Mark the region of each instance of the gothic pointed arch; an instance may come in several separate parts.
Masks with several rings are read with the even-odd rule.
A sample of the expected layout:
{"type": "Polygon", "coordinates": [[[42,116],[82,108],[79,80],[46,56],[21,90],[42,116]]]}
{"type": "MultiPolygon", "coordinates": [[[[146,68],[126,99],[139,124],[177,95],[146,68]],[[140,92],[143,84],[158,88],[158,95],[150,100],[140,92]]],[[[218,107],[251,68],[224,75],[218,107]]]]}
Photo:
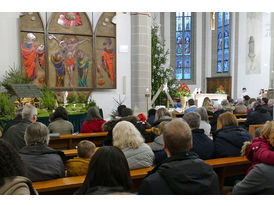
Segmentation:
{"type": "Polygon", "coordinates": [[[48,55],[48,86],[57,90],[63,91],[65,90],[69,91],[76,90],[80,91],[89,90],[93,87],[94,75],[92,70],[93,58],[93,35],[92,26],[89,18],[85,12],[56,12],[52,14],[50,22],[47,29],[48,55]]]}
{"type": "Polygon", "coordinates": [[[116,88],[116,75],[117,71],[116,62],[116,22],[117,20],[115,12],[103,12],[96,26],[95,33],[95,67],[96,74],[94,87],[97,88],[107,89],[112,89],[116,88]]]}
{"type": "Polygon", "coordinates": [[[20,17],[20,39],[21,45],[20,43],[21,61],[21,72],[23,76],[29,78],[33,84],[41,88],[45,80],[46,73],[45,71],[46,67],[45,60],[45,31],[43,23],[40,16],[38,12],[23,12],[20,17]]]}

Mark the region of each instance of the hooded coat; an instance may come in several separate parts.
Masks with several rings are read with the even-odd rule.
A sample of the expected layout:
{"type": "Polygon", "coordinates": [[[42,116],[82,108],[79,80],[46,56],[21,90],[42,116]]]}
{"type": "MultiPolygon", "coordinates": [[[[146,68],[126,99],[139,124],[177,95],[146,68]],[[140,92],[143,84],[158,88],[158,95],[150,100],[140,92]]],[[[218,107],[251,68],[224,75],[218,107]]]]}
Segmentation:
{"type": "Polygon", "coordinates": [[[59,178],[61,178],[65,176],[65,171],[63,162],[62,158],[65,158],[63,152],[50,148],[45,145],[43,145],[37,144],[39,145],[27,146],[23,147],[19,152],[19,154],[24,163],[27,170],[27,175],[30,180],[34,182],[37,181],[41,181],[59,178]]]}
{"type": "Polygon", "coordinates": [[[274,165],[274,151],[271,151],[274,149],[267,140],[261,137],[257,137],[259,138],[254,138],[251,144],[246,147],[245,151],[245,155],[249,161],[250,160],[252,163],[252,164],[248,169],[247,174],[249,173],[256,164],[263,163],[267,164],[274,165]]]}
{"type": "Polygon", "coordinates": [[[32,185],[32,183],[28,178],[20,176],[17,176],[13,177],[5,177],[4,180],[4,186],[3,184],[0,188],[0,195],[38,195],[37,191],[36,191],[32,185]]]}
{"type": "Polygon", "coordinates": [[[245,126],[248,127],[250,126],[248,125],[259,124],[263,124],[267,121],[272,121],[272,118],[270,114],[266,108],[262,107],[258,107],[254,112],[249,112],[247,116],[247,121],[246,119],[245,126]]]}
{"type": "Polygon", "coordinates": [[[240,127],[236,126],[229,126],[222,128],[213,133],[213,138],[215,149],[215,158],[232,157],[241,155],[241,149],[244,143],[244,142],[253,140],[252,139],[252,137],[250,133],[249,133],[244,129],[240,127]]]}
{"type": "Polygon", "coordinates": [[[158,166],[153,169],[147,176],[143,181],[141,186],[139,189],[139,195],[144,195],[195,195],[193,194],[200,195],[219,194],[219,188],[218,177],[212,167],[199,158],[195,153],[191,152],[184,153],[180,153],[170,157],[164,161],[158,166]]]}

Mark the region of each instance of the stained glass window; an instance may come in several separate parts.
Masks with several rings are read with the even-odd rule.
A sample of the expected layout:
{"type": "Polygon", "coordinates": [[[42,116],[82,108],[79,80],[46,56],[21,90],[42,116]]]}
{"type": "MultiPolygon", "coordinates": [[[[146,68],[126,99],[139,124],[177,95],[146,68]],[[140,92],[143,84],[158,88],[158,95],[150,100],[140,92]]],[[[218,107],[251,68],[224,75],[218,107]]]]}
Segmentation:
{"type": "Polygon", "coordinates": [[[218,22],[217,29],[217,71],[218,73],[227,72],[229,71],[229,46],[230,26],[229,24],[230,20],[230,16],[229,12],[219,12],[218,15],[218,19],[217,24],[218,22]]]}
{"type": "Polygon", "coordinates": [[[191,80],[192,76],[192,63],[191,65],[192,57],[192,16],[191,12],[176,12],[176,79],[181,80],[191,80]]]}

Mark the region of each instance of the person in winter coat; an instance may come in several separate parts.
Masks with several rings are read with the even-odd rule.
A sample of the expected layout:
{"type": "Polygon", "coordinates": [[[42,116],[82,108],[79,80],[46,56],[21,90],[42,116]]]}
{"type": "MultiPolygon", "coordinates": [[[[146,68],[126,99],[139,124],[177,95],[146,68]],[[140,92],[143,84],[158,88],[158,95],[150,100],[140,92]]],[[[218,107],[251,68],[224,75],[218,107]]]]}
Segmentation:
{"type": "Polygon", "coordinates": [[[30,105],[27,105],[23,107],[22,114],[22,121],[12,126],[8,129],[3,137],[3,139],[9,143],[18,151],[23,147],[26,145],[24,138],[26,128],[32,123],[36,122],[37,118],[37,110],[34,106],[30,105]]]}
{"type": "Polygon", "coordinates": [[[248,113],[246,123],[245,121],[245,125],[248,129],[249,125],[258,124],[263,124],[267,121],[271,121],[272,119],[271,115],[270,114],[267,109],[263,107],[257,102],[254,105],[253,110],[254,110],[253,112],[251,111],[248,113]]]}
{"type": "Polygon", "coordinates": [[[160,123],[158,127],[159,132],[159,136],[155,138],[153,142],[152,142],[150,146],[153,151],[155,156],[155,160],[154,162],[156,165],[163,161],[163,160],[167,159],[167,155],[163,147],[164,146],[163,135],[164,128],[168,121],[164,121],[160,123]]]}
{"type": "Polygon", "coordinates": [[[225,112],[219,116],[217,123],[217,129],[213,134],[213,139],[215,147],[215,158],[231,157],[236,156],[240,156],[241,154],[241,149],[245,141],[250,141],[252,140],[252,136],[244,129],[238,126],[238,123],[236,118],[233,114],[229,112],[225,112]]]}
{"type": "Polygon", "coordinates": [[[168,156],[168,158],[152,170],[143,181],[139,189],[138,195],[176,195],[174,194],[182,195],[192,195],[196,194],[198,195],[219,194],[219,188],[218,177],[212,167],[199,158],[194,152],[190,152],[192,141],[192,135],[191,130],[186,122],[178,119],[175,119],[166,124],[163,136],[164,138],[164,147],[168,156]]]}
{"type": "Polygon", "coordinates": [[[113,146],[115,146],[122,150],[128,162],[130,170],[131,169],[137,169],[144,168],[152,166],[154,159],[154,154],[150,147],[146,144],[145,145],[144,140],[140,133],[133,124],[127,121],[122,121],[118,123],[117,123],[115,127],[113,129],[113,146]]]}
{"type": "Polygon", "coordinates": [[[222,104],[214,104],[213,106],[214,110],[213,117],[210,121],[211,128],[211,132],[217,131],[216,130],[217,126],[217,122],[219,115],[227,111],[223,109],[221,105],[222,104]]]}
{"type": "Polygon", "coordinates": [[[50,133],[68,134],[72,134],[74,132],[74,128],[72,123],[68,121],[68,114],[67,110],[63,107],[59,106],[61,107],[56,108],[55,112],[53,114],[53,119],[51,119],[51,122],[48,127],[50,133]]]}
{"type": "Polygon", "coordinates": [[[172,119],[171,115],[166,108],[159,108],[156,112],[156,113],[153,125],[151,126],[155,127],[159,127],[157,126],[163,121],[171,121],[172,119]]]}
{"type": "Polygon", "coordinates": [[[274,122],[266,122],[264,126],[261,131],[261,136],[256,138],[254,138],[252,142],[246,142],[242,148],[242,155],[247,157],[247,159],[251,161],[252,165],[248,168],[247,174],[249,173],[256,164],[263,163],[267,164],[274,165],[274,153],[273,149],[274,145],[274,122]]]}
{"type": "Polygon", "coordinates": [[[26,171],[23,163],[20,157],[14,148],[8,143],[3,140],[0,139],[0,195],[35,195],[39,194],[37,192],[32,185],[32,183],[26,176],[26,171]]]}
{"type": "Polygon", "coordinates": [[[77,152],[78,156],[73,158],[66,161],[67,175],[68,176],[77,176],[86,175],[88,170],[88,166],[90,162],[90,160],[94,154],[96,150],[96,146],[93,142],[86,140],[81,140],[77,146],[77,152]]]}
{"type": "Polygon", "coordinates": [[[27,176],[32,182],[39,181],[48,180],[52,179],[61,178],[65,176],[65,170],[62,158],[65,158],[64,153],[48,147],[49,139],[49,132],[47,127],[43,124],[39,122],[36,122],[27,127],[25,134],[25,141],[27,146],[23,147],[19,152],[19,154],[25,165],[27,170],[27,176]]]}
{"type": "Polygon", "coordinates": [[[132,185],[129,167],[125,156],[122,151],[118,148],[113,146],[104,146],[99,149],[95,153],[90,162],[87,175],[83,184],[74,194],[77,195],[94,195],[115,194],[119,194],[127,192],[131,189],[132,185]]]}
{"type": "Polygon", "coordinates": [[[86,133],[101,132],[103,131],[102,127],[103,125],[106,121],[102,119],[102,118],[97,107],[93,106],[94,107],[90,107],[87,113],[86,120],[87,121],[83,122],[80,132],[81,133],[86,133]]]}
{"type": "Polygon", "coordinates": [[[116,119],[113,119],[107,122],[103,125],[103,130],[108,132],[108,133],[104,140],[103,144],[105,145],[112,146],[113,144],[113,138],[112,131],[116,124],[120,122],[121,121],[127,121],[132,123],[138,130],[145,139],[145,142],[151,142],[155,138],[153,134],[149,134],[145,129],[145,125],[141,122],[137,116],[133,116],[133,111],[129,108],[124,108],[121,112],[121,117],[116,119]]]}
{"type": "Polygon", "coordinates": [[[208,115],[206,109],[203,107],[201,107],[196,110],[194,111],[200,114],[201,118],[200,125],[199,129],[203,129],[206,136],[207,135],[209,138],[211,130],[211,125],[209,124],[208,115]]]}
{"type": "Polygon", "coordinates": [[[194,112],[189,112],[183,116],[183,118],[188,124],[191,129],[192,133],[192,147],[190,151],[192,151],[199,155],[200,158],[204,160],[213,158],[214,156],[214,144],[212,140],[206,135],[205,134],[203,129],[199,129],[201,118],[201,117],[198,113],[194,112]]]}

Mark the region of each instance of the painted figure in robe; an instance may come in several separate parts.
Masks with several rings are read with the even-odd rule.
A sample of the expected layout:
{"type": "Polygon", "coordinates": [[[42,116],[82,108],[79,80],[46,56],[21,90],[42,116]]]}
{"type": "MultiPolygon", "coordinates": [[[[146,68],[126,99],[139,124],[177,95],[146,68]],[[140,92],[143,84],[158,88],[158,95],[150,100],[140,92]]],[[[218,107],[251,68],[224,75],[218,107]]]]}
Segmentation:
{"type": "Polygon", "coordinates": [[[87,87],[87,76],[90,59],[89,58],[85,56],[84,52],[82,50],[78,50],[77,55],[77,60],[76,60],[78,68],[78,86],[83,87],[87,87]]]}
{"type": "Polygon", "coordinates": [[[54,65],[56,72],[56,87],[64,87],[65,68],[65,62],[64,58],[65,50],[61,50],[58,52],[54,54],[56,55],[52,55],[51,60],[54,65]]]}
{"type": "Polygon", "coordinates": [[[22,54],[25,67],[26,75],[27,78],[31,79],[31,81],[34,81],[36,79],[37,75],[36,61],[38,60],[40,67],[43,68],[44,58],[45,48],[44,50],[44,45],[42,45],[42,44],[37,47],[35,46],[33,42],[36,38],[34,34],[32,33],[28,33],[27,36],[27,40],[22,43],[21,48],[21,52],[22,54]]]}

